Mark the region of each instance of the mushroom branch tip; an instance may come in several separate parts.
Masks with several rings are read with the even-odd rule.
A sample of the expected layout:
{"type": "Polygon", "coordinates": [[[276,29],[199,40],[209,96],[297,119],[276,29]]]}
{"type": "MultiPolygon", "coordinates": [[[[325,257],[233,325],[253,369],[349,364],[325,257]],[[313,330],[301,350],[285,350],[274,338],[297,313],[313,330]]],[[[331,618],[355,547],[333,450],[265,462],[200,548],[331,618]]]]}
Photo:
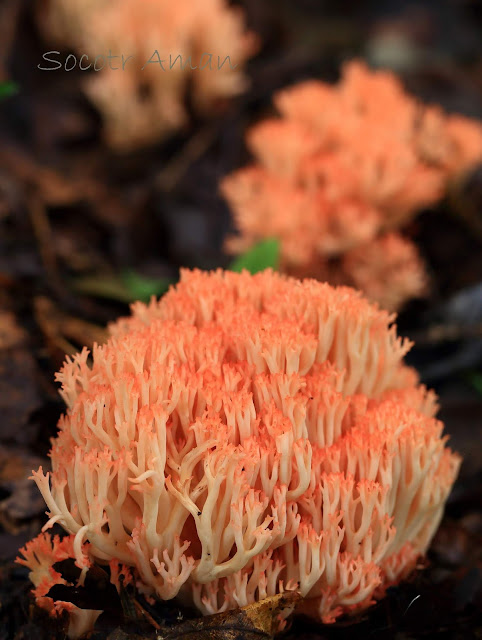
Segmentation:
{"type": "Polygon", "coordinates": [[[267,270],[258,274],[182,270],[180,282],[158,301],[133,304],[131,315],[111,325],[109,342],[67,359],[57,378],[67,407],[51,450],[52,472],[35,471],[34,478],[47,504],[50,522],[60,523],[70,535],[61,541],[44,533],[22,551],[41,603],[45,597],[44,578],[59,579],[51,569],[56,558],[68,554],[85,574],[93,562],[124,567],[146,594],[165,600],[178,596],[210,615],[292,590],[302,594],[296,608],[326,622],[368,607],[388,586],[399,583],[414,567],[418,557],[425,553],[437,527],[461,460],[447,448],[442,423],[436,419],[437,397],[418,382],[417,374],[403,360],[412,343],[397,336],[393,315],[368,302],[358,291],[307,279],[302,281],[267,270]]]}

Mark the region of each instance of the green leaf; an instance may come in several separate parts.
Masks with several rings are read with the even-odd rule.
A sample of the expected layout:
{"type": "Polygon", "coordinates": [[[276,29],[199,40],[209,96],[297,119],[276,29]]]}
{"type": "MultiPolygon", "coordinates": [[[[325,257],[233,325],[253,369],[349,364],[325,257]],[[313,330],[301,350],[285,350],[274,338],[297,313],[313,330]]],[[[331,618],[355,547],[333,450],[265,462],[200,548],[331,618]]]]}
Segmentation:
{"type": "Polygon", "coordinates": [[[8,82],[0,83],[0,99],[6,98],[16,94],[20,90],[17,84],[10,81],[6,81],[8,82]]]}
{"type": "Polygon", "coordinates": [[[148,301],[153,296],[157,297],[166,292],[172,282],[166,278],[153,278],[142,276],[133,271],[126,271],[123,275],[123,280],[125,285],[132,295],[134,300],[148,301]]]}
{"type": "Polygon", "coordinates": [[[254,274],[265,269],[270,268],[277,270],[279,266],[280,245],[278,240],[274,238],[270,238],[259,243],[252,248],[247,252],[239,257],[230,265],[229,270],[239,272],[245,269],[254,274]]]}
{"type": "Polygon", "coordinates": [[[153,295],[157,297],[166,292],[172,281],[164,278],[159,279],[144,277],[131,270],[127,270],[120,275],[90,276],[80,278],[74,281],[73,288],[78,292],[86,295],[113,300],[129,304],[130,303],[139,300],[145,302],[149,301],[153,295]]]}
{"type": "Polygon", "coordinates": [[[81,278],[75,279],[72,284],[73,289],[80,294],[102,298],[128,303],[132,302],[132,294],[126,287],[119,276],[87,276],[81,278]]]}
{"type": "Polygon", "coordinates": [[[479,394],[482,395],[482,373],[477,371],[473,371],[467,374],[467,378],[468,382],[472,385],[479,394]]]}

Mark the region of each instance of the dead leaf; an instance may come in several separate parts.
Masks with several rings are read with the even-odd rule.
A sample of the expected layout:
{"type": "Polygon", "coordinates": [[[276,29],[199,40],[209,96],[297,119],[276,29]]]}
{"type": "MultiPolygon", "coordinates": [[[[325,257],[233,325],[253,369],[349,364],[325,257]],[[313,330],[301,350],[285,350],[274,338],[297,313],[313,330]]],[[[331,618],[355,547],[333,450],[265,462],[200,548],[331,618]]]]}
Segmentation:
{"type": "Polygon", "coordinates": [[[6,168],[27,186],[33,187],[43,204],[51,206],[63,206],[71,204],[80,200],[82,196],[80,189],[74,184],[69,181],[51,168],[39,165],[27,156],[18,151],[4,147],[0,153],[0,165],[6,168]]]}
{"type": "Polygon", "coordinates": [[[3,350],[20,346],[25,342],[26,336],[25,332],[16,323],[14,314],[6,311],[0,312],[0,350],[3,350]]]}
{"type": "Polygon", "coordinates": [[[50,355],[54,363],[59,366],[63,363],[66,354],[71,355],[75,353],[83,346],[92,347],[94,343],[102,344],[107,338],[106,330],[96,325],[63,313],[49,298],[38,296],[34,301],[35,317],[40,328],[46,339],[50,355]]]}
{"type": "Polygon", "coordinates": [[[0,523],[7,532],[17,535],[25,528],[27,520],[41,515],[45,510],[45,503],[35,484],[29,478],[33,469],[46,464],[45,460],[27,453],[22,450],[16,450],[0,446],[0,491],[5,497],[0,502],[0,523]]]}
{"type": "Polygon", "coordinates": [[[28,429],[26,428],[30,414],[39,406],[40,400],[37,387],[37,380],[36,363],[28,349],[28,338],[25,332],[17,323],[13,313],[0,310],[0,378],[2,382],[0,389],[0,413],[2,418],[1,441],[8,441],[25,442],[30,434],[28,429]]]}
{"type": "MultiPolygon", "coordinates": [[[[155,640],[155,636],[153,635],[150,637],[143,636],[133,633],[128,633],[120,628],[115,628],[108,636],[102,635],[102,640],[155,640]]],[[[90,637],[94,640],[101,640],[101,638],[94,632],[90,637]]]]}
{"type": "Polygon", "coordinates": [[[157,635],[157,640],[219,640],[255,640],[273,638],[278,628],[278,616],[282,613],[290,612],[301,597],[298,592],[285,592],[244,607],[219,614],[186,621],[169,630],[160,631],[157,635]]]}

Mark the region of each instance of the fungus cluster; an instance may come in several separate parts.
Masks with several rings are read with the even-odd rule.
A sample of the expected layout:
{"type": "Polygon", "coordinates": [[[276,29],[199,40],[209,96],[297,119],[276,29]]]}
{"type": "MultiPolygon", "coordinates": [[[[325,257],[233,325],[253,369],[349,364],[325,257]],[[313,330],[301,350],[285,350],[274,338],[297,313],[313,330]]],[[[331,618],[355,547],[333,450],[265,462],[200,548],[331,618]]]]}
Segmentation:
{"type": "Polygon", "coordinates": [[[231,7],[223,0],[141,0],[40,0],[39,24],[47,40],[88,57],[91,64],[101,55],[95,69],[103,69],[86,78],[85,91],[102,115],[107,142],[116,149],[128,149],[148,144],[165,137],[186,125],[188,118],[186,99],[188,88],[193,106],[201,115],[207,115],[222,105],[223,101],[243,91],[247,83],[241,68],[257,48],[257,37],[245,30],[243,13],[239,8],[231,7]],[[117,57],[107,62],[109,54],[117,57]]]}
{"type": "Polygon", "coordinates": [[[476,122],[458,115],[445,115],[439,107],[425,106],[406,93],[397,78],[389,72],[371,72],[363,63],[355,61],[345,65],[339,85],[329,85],[319,81],[308,81],[279,92],[273,101],[280,116],[261,121],[248,132],[247,144],[255,159],[253,164],[226,177],[221,188],[232,210],[239,235],[228,240],[227,247],[230,252],[241,253],[263,238],[272,237],[280,238],[283,270],[293,275],[314,277],[361,288],[370,298],[395,311],[408,299],[423,294],[427,284],[424,266],[414,245],[397,231],[419,211],[441,199],[449,180],[476,165],[482,158],[482,127],[476,122]]]}
{"type": "MultiPolygon", "coordinates": [[[[88,561],[121,563],[131,569],[140,590],[166,600],[179,595],[207,614],[242,606],[289,589],[298,589],[303,598],[299,609],[327,623],[368,606],[412,570],[419,555],[424,554],[437,527],[461,460],[447,448],[442,423],[435,419],[436,396],[418,384],[417,374],[402,361],[411,344],[397,336],[392,316],[366,301],[357,291],[312,280],[301,281],[268,271],[254,275],[218,271],[210,273],[182,271],[181,282],[158,301],[133,305],[132,315],[113,324],[107,344],[83,351],[65,363],[57,377],[67,409],[51,449],[52,472],[34,471],[34,478],[48,506],[49,524],[60,523],[69,533],[76,564],[87,572],[88,561]]],[[[26,564],[35,570],[35,560],[24,552],[26,564]]]]}
{"type": "MultiPolygon", "coordinates": [[[[61,540],[58,535],[52,537],[49,533],[41,533],[20,550],[21,555],[16,561],[30,569],[29,577],[35,587],[32,591],[39,607],[49,612],[51,616],[56,617],[67,611],[69,617],[68,636],[72,638],[77,638],[90,631],[103,610],[96,610],[82,609],[70,602],[53,599],[48,595],[53,586],[60,585],[71,587],[78,587],[77,582],[69,582],[53,567],[58,563],[81,556],[81,561],[76,563],[78,568],[82,570],[79,584],[83,584],[86,572],[92,565],[92,559],[89,552],[90,545],[86,542],[82,545],[80,553],[74,549],[75,536],[71,535],[64,536],[61,540]]],[[[120,591],[121,579],[124,586],[129,584],[132,579],[129,569],[124,566],[120,566],[114,558],[109,564],[110,582],[120,591]]]]}

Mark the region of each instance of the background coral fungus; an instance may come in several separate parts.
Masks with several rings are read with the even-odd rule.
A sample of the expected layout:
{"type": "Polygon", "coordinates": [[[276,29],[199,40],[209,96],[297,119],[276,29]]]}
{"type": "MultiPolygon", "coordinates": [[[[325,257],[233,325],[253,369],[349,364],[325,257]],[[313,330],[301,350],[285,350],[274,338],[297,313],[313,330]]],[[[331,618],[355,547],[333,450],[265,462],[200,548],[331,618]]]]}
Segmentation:
{"type": "Polygon", "coordinates": [[[281,116],[261,121],[248,132],[247,143],[256,160],[254,164],[235,172],[223,180],[222,191],[231,207],[239,235],[229,239],[227,246],[234,253],[242,252],[261,239],[272,236],[281,239],[282,268],[291,274],[306,275],[361,287],[371,299],[392,310],[398,309],[409,299],[425,293],[427,281],[424,266],[414,245],[395,230],[410,221],[418,211],[440,200],[448,182],[476,165],[482,158],[482,125],[461,116],[444,114],[441,109],[424,105],[406,93],[397,77],[390,72],[370,71],[362,62],[346,63],[339,85],[331,85],[315,80],[307,81],[276,93],[274,103],[281,116]]]}
{"type": "Polygon", "coordinates": [[[186,100],[189,87],[194,110],[206,116],[221,109],[225,100],[243,91],[248,83],[241,69],[258,47],[255,35],[246,31],[241,9],[229,7],[224,0],[181,0],[174,2],[167,0],[122,0],[94,2],[81,0],[43,0],[39,5],[39,21],[47,42],[76,51],[83,67],[96,68],[85,81],[85,91],[102,115],[107,142],[114,148],[127,150],[159,140],[186,126],[188,119],[186,100]]]}
{"type": "MultiPolygon", "coordinates": [[[[353,290],[306,280],[302,282],[267,271],[254,276],[220,271],[209,273],[183,271],[180,283],[158,302],[134,305],[133,314],[110,327],[112,336],[104,346],[95,346],[90,367],[87,349],[67,361],[57,377],[67,408],[51,450],[52,473],[34,472],[34,478],[49,508],[50,524],[58,522],[72,534],[72,550],[78,567],[87,567],[83,542],[89,540],[89,555],[101,561],[121,562],[134,570],[139,589],[165,600],[181,594],[207,615],[244,605],[287,590],[299,590],[304,599],[298,608],[326,622],[365,608],[413,570],[417,558],[425,553],[442,516],[444,504],[457,473],[460,458],[446,448],[433,394],[418,384],[416,373],[402,362],[411,342],[397,337],[391,315],[372,306],[353,290]]],[[[27,550],[25,563],[36,572],[27,550]]]]}

